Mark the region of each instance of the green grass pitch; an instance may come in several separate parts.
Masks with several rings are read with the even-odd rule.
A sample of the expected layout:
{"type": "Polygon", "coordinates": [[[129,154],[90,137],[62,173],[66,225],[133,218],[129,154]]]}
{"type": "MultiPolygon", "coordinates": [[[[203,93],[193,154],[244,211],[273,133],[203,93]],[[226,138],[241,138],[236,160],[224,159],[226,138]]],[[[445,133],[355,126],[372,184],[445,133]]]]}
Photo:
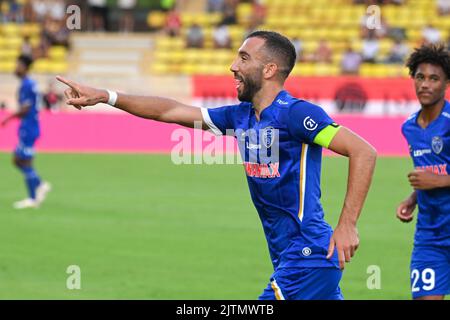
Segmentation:
{"type": "MultiPolygon", "coordinates": [[[[256,299],[268,283],[271,272],[271,265],[260,221],[251,202],[242,166],[238,165],[174,165],[166,155],[38,154],[36,166],[43,177],[55,187],[40,210],[14,211],[10,204],[25,197],[25,188],[21,175],[10,165],[10,154],[0,153],[0,299],[256,299]],[[68,290],[66,286],[67,275],[66,270],[69,265],[78,265],[81,269],[81,290],[68,290]]],[[[373,184],[365,207],[358,224],[361,243],[356,255],[345,270],[341,285],[345,299],[409,299],[409,260],[413,242],[414,224],[403,224],[395,219],[395,207],[411,191],[405,178],[412,165],[408,158],[379,158],[373,184]],[[381,289],[369,290],[366,284],[368,278],[367,267],[375,264],[381,268],[381,289]]],[[[346,190],[347,162],[345,158],[331,157],[324,159],[322,177],[322,201],[328,222],[334,227],[338,218],[346,190]]]]}

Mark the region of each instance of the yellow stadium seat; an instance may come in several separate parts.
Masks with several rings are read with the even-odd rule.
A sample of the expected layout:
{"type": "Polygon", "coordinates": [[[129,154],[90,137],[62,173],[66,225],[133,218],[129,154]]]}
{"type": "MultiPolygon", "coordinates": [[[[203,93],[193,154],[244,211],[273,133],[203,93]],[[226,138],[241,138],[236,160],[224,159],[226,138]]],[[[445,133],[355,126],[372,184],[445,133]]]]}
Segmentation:
{"type": "Polygon", "coordinates": [[[237,10],[237,19],[240,24],[244,24],[249,22],[252,15],[252,4],[250,3],[242,3],[238,5],[237,10]]]}
{"type": "Polygon", "coordinates": [[[12,73],[15,69],[16,64],[15,61],[6,61],[0,60],[0,72],[3,73],[12,73]]]}
{"type": "Polygon", "coordinates": [[[298,71],[301,76],[311,76],[315,74],[315,65],[312,63],[299,63],[298,66],[298,71]]]}
{"type": "Polygon", "coordinates": [[[1,28],[0,30],[3,35],[7,37],[13,37],[20,36],[21,34],[20,29],[20,25],[13,23],[6,23],[1,25],[0,24],[1,28]]]}
{"type": "Polygon", "coordinates": [[[20,50],[16,49],[3,49],[1,50],[0,51],[0,59],[3,61],[15,61],[15,60],[20,54],[20,50]]]}
{"type": "Polygon", "coordinates": [[[63,74],[67,73],[68,67],[68,66],[67,62],[64,61],[58,62],[53,61],[52,63],[51,61],[47,67],[48,72],[54,74],[63,74]]]}
{"type": "Polygon", "coordinates": [[[35,73],[48,73],[51,67],[50,68],[51,61],[48,59],[43,58],[35,61],[32,66],[31,71],[35,73]]]}
{"type": "Polygon", "coordinates": [[[28,24],[23,24],[21,30],[21,34],[22,36],[39,37],[41,31],[41,27],[39,24],[35,23],[26,23],[28,24]]]}
{"type": "Polygon", "coordinates": [[[150,28],[160,28],[164,27],[166,20],[166,15],[164,12],[160,11],[150,11],[150,12],[147,17],[147,23],[150,28]]]}
{"type": "Polygon", "coordinates": [[[66,59],[67,54],[67,50],[66,47],[62,46],[54,46],[49,49],[48,54],[49,58],[53,60],[62,60],[66,59]]]}
{"type": "Polygon", "coordinates": [[[151,68],[151,72],[154,74],[161,75],[166,74],[168,73],[168,69],[166,64],[162,63],[153,63],[151,68]]]}
{"type": "Polygon", "coordinates": [[[23,39],[20,37],[12,37],[12,36],[4,39],[4,43],[3,44],[5,48],[16,49],[20,48],[23,42],[23,39]]]}

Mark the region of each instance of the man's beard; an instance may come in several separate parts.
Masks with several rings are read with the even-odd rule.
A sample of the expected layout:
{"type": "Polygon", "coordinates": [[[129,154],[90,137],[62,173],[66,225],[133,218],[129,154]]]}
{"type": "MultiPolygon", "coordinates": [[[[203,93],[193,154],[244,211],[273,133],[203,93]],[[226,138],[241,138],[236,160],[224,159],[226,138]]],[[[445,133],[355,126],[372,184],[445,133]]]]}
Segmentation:
{"type": "Polygon", "coordinates": [[[249,77],[245,79],[242,78],[242,80],[244,87],[243,91],[240,94],[238,90],[238,99],[242,102],[252,102],[254,95],[260,90],[262,86],[261,79],[257,79],[249,77]]]}

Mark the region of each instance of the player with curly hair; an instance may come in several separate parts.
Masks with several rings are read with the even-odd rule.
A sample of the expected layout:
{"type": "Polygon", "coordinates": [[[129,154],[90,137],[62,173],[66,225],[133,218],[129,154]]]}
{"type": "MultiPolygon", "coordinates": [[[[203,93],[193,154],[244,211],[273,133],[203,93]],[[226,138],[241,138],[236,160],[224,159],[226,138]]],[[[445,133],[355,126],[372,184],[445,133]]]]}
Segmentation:
{"type": "Polygon", "coordinates": [[[408,118],[402,127],[402,132],[408,143],[415,169],[408,174],[409,183],[414,190],[408,198],[401,202],[397,209],[397,217],[404,222],[410,222],[413,218],[413,212],[418,204],[418,215],[413,249],[411,261],[411,287],[413,299],[432,300],[442,300],[446,294],[450,294],[450,178],[447,167],[450,162],[450,103],[445,100],[445,94],[450,82],[450,56],[447,49],[442,45],[430,45],[418,48],[411,55],[406,64],[414,81],[416,94],[422,108],[408,118]]]}

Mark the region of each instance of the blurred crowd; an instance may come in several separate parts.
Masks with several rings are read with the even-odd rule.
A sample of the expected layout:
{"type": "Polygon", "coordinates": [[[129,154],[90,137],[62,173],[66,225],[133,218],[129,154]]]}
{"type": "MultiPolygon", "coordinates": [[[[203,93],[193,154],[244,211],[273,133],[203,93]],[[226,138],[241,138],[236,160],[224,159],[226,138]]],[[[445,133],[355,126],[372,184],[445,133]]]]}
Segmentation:
{"type": "MultiPolygon", "coordinates": [[[[340,64],[342,74],[358,74],[362,63],[380,64],[403,64],[407,56],[412,49],[407,45],[406,29],[391,27],[380,15],[380,25],[374,30],[367,28],[367,20],[369,15],[361,16],[360,29],[360,36],[362,45],[357,50],[349,41],[347,45],[340,64]],[[391,39],[394,43],[387,56],[380,57],[380,42],[384,39],[391,39]]],[[[231,48],[231,38],[229,26],[237,23],[236,9],[239,3],[250,2],[252,7],[251,15],[246,34],[256,29],[265,22],[267,11],[263,1],[257,0],[240,1],[236,0],[207,0],[206,12],[213,13],[221,13],[222,20],[213,28],[212,36],[215,48],[231,48]]],[[[325,63],[332,63],[333,51],[327,39],[318,39],[318,44],[314,52],[305,53],[302,39],[294,38],[292,41],[297,52],[298,61],[302,62],[325,63]]],[[[205,32],[199,24],[195,23],[188,27],[185,37],[186,48],[203,48],[205,44],[205,32]]],[[[179,37],[182,26],[182,21],[179,11],[175,5],[169,12],[166,19],[165,30],[170,37],[179,37]]],[[[421,30],[421,43],[429,43],[446,42],[450,49],[450,37],[444,40],[440,31],[430,23],[421,30]]],[[[377,5],[384,5],[388,4],[399,5],[406,5],[404,0],[354,0],[354,4],[377,5]]],[[[437,0],[437,9],[440,15],[450,15],[450,0],[437,0]]]]}
{"type": "MultiPolygon", "coordinates": [[[[5,23],[10,22],[22,23],[27,22],[36,22],[41,23],[42,29],[38,46],[32,46],[29,38],[25,36],[21,53],[35,57],[46,57],[49,47],[56,45],[69,46],[68,38],[69,32],[66,26],[66,7],[70,4],[75,4],[80,6],[88,19],[83,19],[83,30],[96,31],[106,31],[111,30],[109,23],[111,19],[111,9],[115,10],[117,21],[117,30],[124,32],[133,32],[135,28],[135,22],[138,0],[116,0],[116,7],[111,7],[111,1],[103,0],[0,0],[0,20],[5,23]]],[[[348,42],[340,64],[341,72],[345,74],[357,74],[362,63],[380,64],[403,64],[411,49],[408,45],[406,30],[390,26],[381,14],[379,27],[372,30],[367,27],[368,15],[361,16],[360,27],[360,45],[348,42]],[[380,56],[380,42],[385,39],[391,39],[394,44],[387,55],[380,56]]],[[[204,12],[220,14],[220,20],[213,28],[211,35],[215,48],[229,49],[232,47],[231,26],[238,24],[237,11],[239,4],[245,2],[251,6],[250,16],[245,26],[246,30],[245,35],[257,29],[266,22],[267,10],[264,0],[206,0],[204,12]]],[[[187,48],[205,48],[205,31],[200,24],[194,23],[184,30],[181,17],[182,6],[187,0],[159,0],[160,8],[166,13],[165,18],[164,30],[169,37],[183,37],[187,48]]],[[[297,51],[298,61],[329,64],[333,63],[334,53],[332,47],[327,39],[317,39],[317,48],[312,52],[304,50],[304,41],[296,37],[292,41],[297,51]]],[[[422,43],[446,42],[450,48],[450,39],[444,39],[440,31],[432,24],[428,24],[421,31],[422,43]]],[[[392,4],[400,6],[408,4],[406,0],[353,0],[354,4],[375,5],[381,5],[392,4]]],[[[436,0],[437,10],[440,15],[450,15],[450,0],[436,0]]]]}
{"type": "Polygon", "coordinates": [[[48,50],[51,46],[58,45],[69,47],[68,39],[69,35],[69,31],[66,27],[65,19],[66,15],[66,5],[64,0],[0,0],[0,15],[2,23],[6,23],[11,22],[20,24],[25,23],[39,23],[41,26],[41,30],[39,42],[37,46],[32,46],[30,36],[24,36],[21,53],[25,55],[30,56],[35,59],[47,56],[48,50]]]}
{"type": "MultiPolygon", "coordinates": [[[[237,8],[239,4],[244,2],[251,3],[252,7],[252,13],[247,28],[247,34],[256,29],[265,22],[267,10],[262,0],[207,0],[205,11],[209,13],[220,13],[222,18],[214,28],[212,35],[215,48],[231,48],[232,43],[229,26],[238,24],[237,13],[237,8]]],[[[165,30],[169,36],[174,37],[180,36],[180,32],[182,25],[180,11],[175,3],[168,13],[165,26],[165,30]]],[[[188,30],[186,36],[186,46],[189,48],[203,48],[205,35],[200,25],[194,23],[188,30]]]]}

